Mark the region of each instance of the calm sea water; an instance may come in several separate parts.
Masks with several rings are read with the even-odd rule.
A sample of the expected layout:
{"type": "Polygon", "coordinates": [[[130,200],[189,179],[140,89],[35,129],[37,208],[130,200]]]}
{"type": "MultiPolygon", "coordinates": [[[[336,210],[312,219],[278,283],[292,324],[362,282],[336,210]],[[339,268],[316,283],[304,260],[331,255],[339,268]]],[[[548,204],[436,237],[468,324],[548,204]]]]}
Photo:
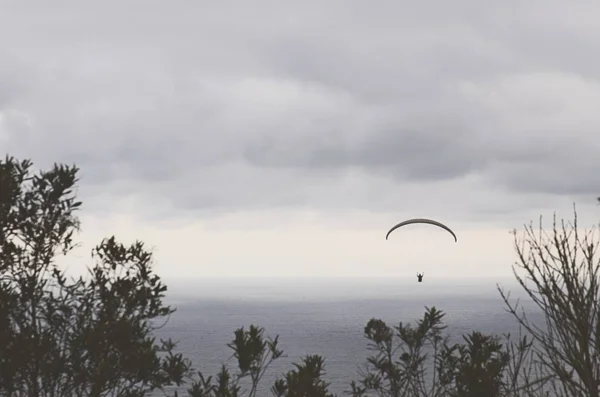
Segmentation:
{"type": "MultiPolygon", "coordinates": [[[[446,323],[453,341],[461,341],[461,335],[475,330],[492,334],[518,333],[518,324],[508,313],[496,287],[496,283],[511,291],[513,296],[524,297],[519,287],[510,280],[426,280],[421,285],[414,280],[262,280],[211,280],[199,282],[170,282],[167,303],[172,304],[177,310],[157,335],[179,340],[178,351],[183,352],[204,374],[215,374],[223,363],[235,370],[235,360],[230,358],[232,353],[225,345],[232,340],[235,328],[254,324],[264,327],[268,336],[280,335],[280,346],[287,356],[275,361],[263,382],[262,396],[272,395],[268,390],[277,375],[293,368],[292,364],[308,354],[319,354],[325,357],[326,378],[331,384],[330,390],[340,394],[348,390],[351,379],[358,379],[357,370],[364,362],[369,353],[363,331],[370,318],[379,318],[393,325],[414,321],[422,316],[426,307],[434,306],[446,313],[446,323]]],[[[523,301],[525,308],[535,322],[541,320],[541,313],[528,301],[523,301]]]]}

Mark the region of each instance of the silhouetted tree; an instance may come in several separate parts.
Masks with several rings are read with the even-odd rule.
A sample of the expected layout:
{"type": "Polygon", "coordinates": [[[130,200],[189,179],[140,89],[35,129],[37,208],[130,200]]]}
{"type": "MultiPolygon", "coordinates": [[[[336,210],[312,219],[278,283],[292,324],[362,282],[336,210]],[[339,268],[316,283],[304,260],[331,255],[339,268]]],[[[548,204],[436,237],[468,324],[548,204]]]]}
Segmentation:
{"type": "MultiPolygon", "coordinates": [[[[233,352],[233,357],[237,360],[238,372],[232,375],[224,364],[213,382],[212,376],[207,377],[199,370],[197,374],[197,379],[193,381],[192,386],[188,389],[189,397],[234,397],[246,395],[239,382],[247,378],[250,380],[250,388],[247,394],[248,397],[254,397],[258,395],[258,389],[260,381],[270,364],[282,356],[283,352],[278,346],[278,337],[273,338],[265,338],[264,329],[250,324],[249,329],[240,328],[235,331],[233,341],[227,345],[233,352]]],[[[334,397],[328,390],[329,383],[325,382],[321,377],[325,374],[324,359],[319,355],[309,355],[304,358],[300,364],[294,363],[294,368],[275,381],[271,389],[272,394],[277,397],[334,397]]]]}
{"type": "Polygon", "coordinates": [[[510,294],[499,290],[510,312],[533,338],[537,361],[548,376],[553,390],[557,396],[574,397],[600,397],[600,261],[596,252],[599,243],[595,228],[581,232],[578,227],[576,208],[572,222],[561,221],[558,225],[555,214],[552,231],[548,233],[543,229],[541,216],[539,223],[539,230],[535,231],[532,224],[525,226],[524,237],[519,239],[515,230],[515,245],[518,256],[513,272],[520,285],[545,315],[545,328],[530,322],[525,313],[518,313],[519,305],[509,303],[510,294]]]}
{"type": "Polygon", "coordinates": [[[31,161],[19,161],[7,156],[0,164],[0,395],[11,396],[139,396],[172,384],[182,384],[191,364],[180,355],[173,353],[174,344],[170,340],[157,342],[152,336],[156,320],[169,315],[173,310],[161,303],[166,288],[152,271],[152,256],[139,241],[128,247],[117,243],[113,237],[104,240],[92,252],[96,262],[89,270],[89,278],[68,278],[57,262],[74,248],[74,236],[80,225],[76,213],[81,204],[75,197],[78,170],[75,166],[54,165],[50,170],[31,173],[31,161]]]}
{"type": "Polygon", "coordinates": [[[486,335],[476,331],[462,337],[466,343],[449,345],[449,336],[445,331],[447,327],[443,323],[444,313],[434,308],[427,308],[423,318],[417,321],[415,325],[401,323],[393,329],[380,319],[371,319],[365,328],[365,336],[369,341],[369,349],[375,353],[367,359],[367,363],[359,381],[352,381],[349,393],[355,397],[374,395],[396,397],[467,397],[486,396],[490,397],[532,395],[536,390],[533,384],[524,386],[518,383],[519,377],[530,377],[530,364],[525,363],[531,354],[531,344],[525,336],[516,343],[512,342],[510,335],[505,335],[506,343],[501,343],[499,337],[486,335]]]}
{"type": "Polygon", "coordinates": [[[318,355],[308,355],[303,359],[301,364],[293,364],[295,369],[287,372],[284,377],[277,380],[271,390],[275,397],[304,397],[308,396],[315,397],[334,397],[334,395],[328,391],[329,383],[321,379],[325,372],[325,368],[324,359],[318,355]]]}
{"type": "Polygon", "coordinates": [[[463,337],[466,344],[457,344],[450,348],[445,347],[445,351],[441,354],[444,360],[441,368],[444,374],[455,382],[448,394],[453,397],[477,397],[481,396],[498,397],[502,395],[504,383],[503,376],[509,360],[508,353],[496,337],[488,336],[474,331],[469,335],[463,337]]]}

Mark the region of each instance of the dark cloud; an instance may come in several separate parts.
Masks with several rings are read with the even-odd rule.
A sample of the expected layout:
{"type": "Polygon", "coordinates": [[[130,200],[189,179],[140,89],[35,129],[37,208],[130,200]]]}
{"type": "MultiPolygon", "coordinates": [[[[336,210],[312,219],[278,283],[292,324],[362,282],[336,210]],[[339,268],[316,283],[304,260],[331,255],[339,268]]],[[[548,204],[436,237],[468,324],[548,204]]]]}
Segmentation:
{"type": "Polygon", "coordinates": [[[246,158],[253,164],[264,167],[291,167],[312,169],[358,167],[375,172],[382,172],[390,174],[400,179],[421,180],[442,180],[462,177],[485,166],[485,155],[469,142],[472,136],[467,126],[444,120],[422,120],[418,122],[396,122],[397,126],[380,124],[373,126],[373,132],[353,142],[342,136],[329,140],[325,130],[322,135],[316,136],[309,134],[298,136],[296,140],[282,134],[264,138],[250,145],[246,152],[246,158]],[[409,124],[417,124],[412,129],[409,124]]]}

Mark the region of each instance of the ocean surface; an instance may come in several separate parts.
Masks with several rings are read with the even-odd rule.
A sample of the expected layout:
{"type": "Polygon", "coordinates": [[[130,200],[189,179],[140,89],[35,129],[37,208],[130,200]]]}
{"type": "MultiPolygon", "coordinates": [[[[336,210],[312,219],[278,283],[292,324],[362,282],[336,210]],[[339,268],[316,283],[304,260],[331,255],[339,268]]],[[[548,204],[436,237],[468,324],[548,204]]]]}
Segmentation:
{"type": "MultiPolygon", "coordinates": [[[[326,380],[331,383],[330,390],[341,395],[348,389],[351,380],[360,378],[357,372],[369,354],[363,328],[371,318],[379,318],[393,326],[401,322],[412,323],[423,316],[426,307],[434,306],[446,313],[445,321],[453,343],[462,341],[461,335],[477,330],[481,332],[500,335],[504,333],[518,334],[519,326],[508,312],[496,285],[511,291],[511,300],[524,297],[522,290],[512,279],[449,279],[443,280],[425,279],[423,283],[418,283],[411,279],[336,279],[304,279],[292,280],[262,279],[212,279],[194,282],[174,281],[165,283],[169,286],[166,302],[177,309],[163,328],[156,332],[157,337],[168,337],[180,342],[176,350],[191,360],[194,366],[206,375],[215,375],[224,362],[231,370],[236,370],[236,362],[226,344],[232,340],[234,329],[252,324],[265,327],[265,334],[273,337],[278,335],[285,356],[274,362],[262,382],[261,396],[271,396],[269,389],[276,377],[293,368],[292,364],[308,354],[320,354],[325,358],[326,380]]],[[[531,320],[539,324],[542,315],[529,300],[520,300],[531,320]]]]}

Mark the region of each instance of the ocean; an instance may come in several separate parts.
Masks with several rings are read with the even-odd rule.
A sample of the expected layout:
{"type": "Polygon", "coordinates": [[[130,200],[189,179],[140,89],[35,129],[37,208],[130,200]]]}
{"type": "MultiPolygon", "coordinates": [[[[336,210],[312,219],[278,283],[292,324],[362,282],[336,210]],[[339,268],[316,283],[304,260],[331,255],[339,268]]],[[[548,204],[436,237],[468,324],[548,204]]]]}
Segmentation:
{"type": "MultiPolygon", "coordinates": [[[[261,396],[271,396],[269,389],[276,377],[293,368],[292,364],[308,354],[321,354],[325,359],[326,380],[331,383],[330,390],[341,396],[348,389],[351,380],[360,378],[357,372],[369,354],[363,328],[371,318],[379,318],[391,325],[416,321],[423,316],[426,307],[434,306],[446,313],[445,319],[452,342],[461,342],[461,335],[477,330],[487,334],[519,333],[518,324],[507,311],[495,284],[511,291],[511,297],[524,297],[522,290],[512,279],[449,279],[443,280],[427,279],[418,284],[415,279],[403,279],[300,279],[296,280],[258,279],[216,279],[193,282],[167,282],[169,289],[166,302],[177,309],[163,328],[156,332],[157,337],[169,337],[178,342],[177,350],[191,360],[194,366],[206,375],[215,375],[223,363],[235,371],[236,364],[226,344],[232,340],[234,329],[252,324],[265,327],[265,334],[272,337],[279,335],[279,342],[285,356],[274,362],[262,382],[261,396]]],[[[521,301],[530,319],[537,323],[542,320],[542,314],[528,299],[521,301]]]]}

